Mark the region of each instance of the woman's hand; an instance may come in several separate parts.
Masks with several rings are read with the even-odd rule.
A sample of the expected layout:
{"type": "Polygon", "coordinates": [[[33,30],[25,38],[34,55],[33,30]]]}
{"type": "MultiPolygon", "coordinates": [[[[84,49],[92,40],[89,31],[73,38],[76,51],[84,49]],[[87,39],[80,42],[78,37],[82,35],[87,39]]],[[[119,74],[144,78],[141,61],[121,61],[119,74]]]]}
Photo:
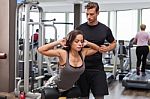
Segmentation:
{"type": "Polygon", "coordinates": [[[109,46],[103,45],[102,44],[99,48],[99,52],[101,53],[105,53],[109,51],[110,50],[109,46]]]}
{"type": "Polygon", "coordinates": [[[86,40],[84,40],[83,45],[83,47],[87,45],[88,43],[88,41],[86,40]]]}
{"type": "Polygon", "coordinates": [[[64,39],[59,40],[59,44],[64,47],[66,47],[66,38],[62,38],[64,39]]]}

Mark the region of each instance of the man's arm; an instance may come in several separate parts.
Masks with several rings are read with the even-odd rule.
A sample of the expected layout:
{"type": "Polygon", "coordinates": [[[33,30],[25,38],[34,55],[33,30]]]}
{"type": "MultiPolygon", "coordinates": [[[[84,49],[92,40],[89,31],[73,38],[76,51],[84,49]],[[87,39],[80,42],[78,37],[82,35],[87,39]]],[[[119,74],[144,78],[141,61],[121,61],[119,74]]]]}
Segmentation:
{"type": "Polygon", "coordinates": [[[100,53],[104,53],[110,51],[112,51],[116,46],[116,40],[115,40],[108,45],[109,46],[104,45],[100,45],[99,51],[100,53]]]}
{"type": "Polygon", "coordinates": [[[115,40],[111,43],[110,43],[108,47],[109,47],[108,50],[109,51],[113,51],[111,50],[115,49],[116,45],[116,40],[115,40]]]}

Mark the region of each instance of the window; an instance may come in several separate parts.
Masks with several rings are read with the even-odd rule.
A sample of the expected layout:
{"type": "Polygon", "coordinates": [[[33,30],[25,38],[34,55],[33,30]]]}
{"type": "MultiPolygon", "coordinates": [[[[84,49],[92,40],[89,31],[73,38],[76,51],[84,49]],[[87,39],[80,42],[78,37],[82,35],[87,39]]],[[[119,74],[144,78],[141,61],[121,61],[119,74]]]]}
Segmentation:
{"type": "MultiPolygon", "coordinates": [[[[57,20],[54,22],[65,22],[65,13],[46,13],[45,16],[46,21],[47,20],[51,20],[55,18],[57,20]]],[[[61,39],[61,38],[65,37],[65,25],[63,24],[53,24],[56,26],[57,30],[57,39],[61,39]]],[[[55,29],[52,27],[46,27],[45,30],[45,40],[46,38],[49,42],[49,39],[55,39],[55,29]]],[[[50,24],[52,24],[51,22],[50,24]]]]}
{"type": "MultiPolygon", "coordinates": [[[[39,13],[37,12],[30,12],[30,20],[34,22],[39,22],[39,13]]],[[[36,29],[39,29],[39,25],[30,25],[30,38],[32,34],[33,35],[36,31],[36,29]]]]}
{"type": "Polygon", "coordinates": [[[108,26],[108,12],[100,12],[98,16],[98,19],[97,20],[104,24],[108,26]]]}
{"type": "Polygon", "coordinates": [[[117,14],[117,39],[120,40],[131,40],[131,38],[132,38],[136,35],[137,31],[137,19],[138,13],[137,15],[138,11],[136,10],[129,10],[127,11],[118,11],[117,14]]]}
{"type": "Polygon", "coordinates": [[[117,39],[116,26],[116,11],[112,12],[110,12],[110,22],[109,26],[112,32],[114,37],[116,38],[114,39],[117,39]]]}
{"type": "MultiPolygon", "coordinates": [[[[69,23],[74,23],[74,13],[69,13],[69,23]]],[[[74,25],[69,25],[69,31],[68,29],[69,32],[73,30],[74,29],[74,25]]]]}
{"type": "Polygon", "coordinates": [[[143,9],[142,12],[142,23],[146,25],[146,31],[150,32],[150,23],[149,19],[150,15],[150,9],[143,9]]]}

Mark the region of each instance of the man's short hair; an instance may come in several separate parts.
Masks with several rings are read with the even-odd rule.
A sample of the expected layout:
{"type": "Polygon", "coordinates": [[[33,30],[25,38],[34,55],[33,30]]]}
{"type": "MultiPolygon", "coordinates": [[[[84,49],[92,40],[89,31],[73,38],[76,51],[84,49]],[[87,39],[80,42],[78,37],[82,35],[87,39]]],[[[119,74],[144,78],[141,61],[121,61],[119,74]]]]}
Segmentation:
{"type": "Polygon", "coordinates": [[[36,32],[39,32],[39,29],[36,29],[36,32]]]}
{"type": "Polygon", "coordinates": [[[89,9],[96,8],[96,12],[100,11],[99,10],[99,6],[98,3],[94,2],[89,2],[85,7],[85,9],[89,9]]]}

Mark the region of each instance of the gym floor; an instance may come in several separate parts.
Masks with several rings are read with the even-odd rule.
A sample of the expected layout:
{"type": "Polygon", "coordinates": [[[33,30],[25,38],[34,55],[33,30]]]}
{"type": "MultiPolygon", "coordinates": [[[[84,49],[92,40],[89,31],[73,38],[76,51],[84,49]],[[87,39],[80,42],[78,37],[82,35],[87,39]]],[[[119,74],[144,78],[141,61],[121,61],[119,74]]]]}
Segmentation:
{"type": "MultiPolygon", "coordinates": [[[[135,89],[126,89],[122,86],[122,82],[117,81],[113,81],[115,82],[111,82],[113,83],[109,85],[109,92],[110,94],[106,96],[105,95],[105,99],[150,99],[150,90],[135,89]]],[[[90,99],[94,99],[92,95],[91,95],[90,99]]]]}
{"type": "MultiPolygon", "coordinates": [[[[109,86],[109,92],[110,94],[106,96],[105,95],[105,99],[150,99],[150,90],[135,89],[124,89],[126,88],[122,87],[122,83],[118,81],[116,81],[112,82],[109,86]]],[[[19,98],[15,98],[15,97],[12,93],[8,93],[2,92],[1,91],[0,96],[7,96],[7,99],[17,99],[19,98]]],[[[90,99],[94,99],[95,98],[91,95],[90,94],[90,99]]],[[[63,97],[62,99],[64,99],[63,97]]]]}

